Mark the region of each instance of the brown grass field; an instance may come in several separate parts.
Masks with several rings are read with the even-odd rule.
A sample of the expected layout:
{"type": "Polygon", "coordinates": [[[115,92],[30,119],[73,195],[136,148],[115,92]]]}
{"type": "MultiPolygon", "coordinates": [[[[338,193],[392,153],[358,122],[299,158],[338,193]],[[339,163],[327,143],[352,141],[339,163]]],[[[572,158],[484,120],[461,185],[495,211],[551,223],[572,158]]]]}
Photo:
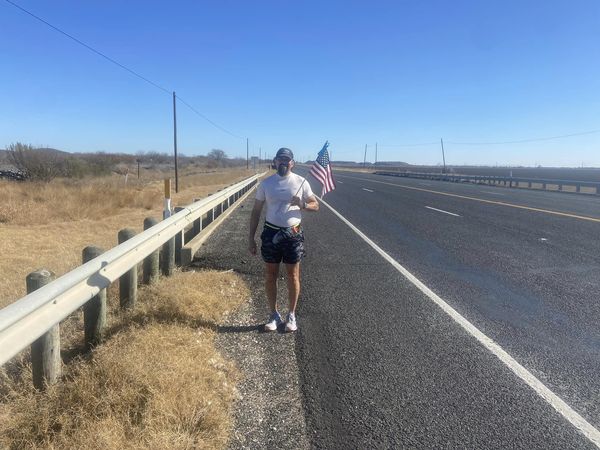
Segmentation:
{"type": "MultiPolygon", "coordinates": [[[[230,409],[236,395],[235,384],[241,374],[218,354],[213,344],[216,326],[230,313],[249,298],[248,288],[238,274],[209,271],[192,272],[177,271],[173,277],[163,278],[156,285],[140,287],[137,307],[128,313],[119,311],[116,285],[109,288],[109,311],[107,339],[89,354],[81,353],[83,322],[81,313],[76,313],[60,324],[64,365],[62,381],[45,392],[33,390],[28,351],[23,352],[0,371],[0,448],[20,449],[47,448],[109,449],[226,448],[231,425],[230,409]]],[[[163,199],[161,173],[140,182],[130,179],[126,186],[122,177],[86,180],[55,180],[48,184],[0,182],[0,252],[0,308],[25,295],[25,275],[35,269],[44,267],[62,275],[80,264],[82,249],[88,245],[97,245],[107,249],[115,246],[118,229],[129,227],[141,232],[144,216],[160,218],[163,199]]],[[[173,205],[184,205],[253,174],[243,169],[180,177],[180,193],[173,195],[173,205]]]]}

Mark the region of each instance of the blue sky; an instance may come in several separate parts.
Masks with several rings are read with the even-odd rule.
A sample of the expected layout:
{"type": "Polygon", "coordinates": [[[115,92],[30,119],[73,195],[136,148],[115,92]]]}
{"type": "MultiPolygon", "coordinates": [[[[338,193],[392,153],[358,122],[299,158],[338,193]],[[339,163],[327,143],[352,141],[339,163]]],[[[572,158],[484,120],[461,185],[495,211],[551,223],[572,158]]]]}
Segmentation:
{"type": "MultiPolygon", "coordinates": [[[[600,1],[577,1],[349,1],[339,2],[279,1],[263,2],[221,1],[63,1],[12,0],[29,11],[178,95],[219,125],[250,141],[250,154],[273,154],[278,147],[287,146],[295,150],[297,159],[313,158],[327,138],[334,159],[362,161],[365,143],[369,145],[367,159],[373,161],[376,141],[379,160],[400,160],[415,164],[441,164],[440,137],[444,139],[447,164],[600,166],[600,133],[522,144],[470,145],[456,143],[501,142],[600,130],[600,1]]],[[[86,49],[7,3],[0,0],[0,147],[17,141],[72,151],[107,151],[111,152],[172,151],[172,97],[86,49]]],[[[204,154],[214,148],[222,148],[231,156],[245,156],[247,143],[212,126],[183,105],[178,103],[178,145],[182,154],[204,154]]]]}

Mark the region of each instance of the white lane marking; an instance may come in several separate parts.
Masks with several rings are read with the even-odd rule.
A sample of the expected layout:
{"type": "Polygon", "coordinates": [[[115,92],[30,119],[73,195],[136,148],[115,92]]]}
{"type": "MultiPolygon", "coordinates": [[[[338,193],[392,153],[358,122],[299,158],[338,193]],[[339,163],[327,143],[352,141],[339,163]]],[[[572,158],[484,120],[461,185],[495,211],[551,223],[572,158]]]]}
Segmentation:
{"type": "Polygon", "coordinates": [[[343,184],[345,182],[339,181],[341,180],[336,180],[336,184],[337,183],[343,184]]]}
{"type": "Polygon", "coordinates": [[[544,242],[548,240],[547,238],[539,238],[540,241],[544,242]]]}
{"type": "Polygon", "coordinates": [[[369,189],[363,188],[362,189],[362,190],[370,192],[374,192],[374,191],[369,189]]]}
{"type": "Polygon", "coordinates": [[[456,322],[501,361],[522,380],[596,446],[600,449],[600,431],[587,421],[518,362],[493,340],[483,333],[412,274],[395,260],[344,217],[321,198],[322,203],[326,206],[388,262],[456,322]]]}
{"type": "Polygon", "coordinates": [[[427,189],[404,185],[361,178],[356,178],[354,179],[393,186],[399,188],[410,190],[414,190],[452,197],[476,201],[483,203],[503,206],[532,211],[550,214],[559,216],[572,218],[600,223],[600,217],[584,216],[546,209],[531,207],[500,201],[496,201],[475,197],[473,197],[446,192],[427,189]]]}
{"type": "Polygon", "coordinates": [[[496,192],[486,191],[481,191],[482,193],[486,193],[494,195],[505,196],[505,194],[496,192]]]}
{"type": "Polygon", "coordinates": [[[458,217],[462,217],[460,215],[446,211],[439,209],[428,206],[425,206],[425,208],[432,210],[433,210],[450,215],[458,217]]]}

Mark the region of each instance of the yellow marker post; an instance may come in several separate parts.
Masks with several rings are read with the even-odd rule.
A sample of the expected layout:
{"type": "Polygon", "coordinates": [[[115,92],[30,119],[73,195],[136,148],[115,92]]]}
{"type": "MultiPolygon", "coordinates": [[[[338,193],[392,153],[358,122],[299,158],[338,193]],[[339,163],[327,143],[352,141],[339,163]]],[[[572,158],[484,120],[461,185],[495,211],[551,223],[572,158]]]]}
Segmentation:
{"type": "Polygon", "coordinates": [[[164,202],[163,219],[165,219],[171,216],[171,179],[169,178],[165,178],[164,181],[164,202]]]}

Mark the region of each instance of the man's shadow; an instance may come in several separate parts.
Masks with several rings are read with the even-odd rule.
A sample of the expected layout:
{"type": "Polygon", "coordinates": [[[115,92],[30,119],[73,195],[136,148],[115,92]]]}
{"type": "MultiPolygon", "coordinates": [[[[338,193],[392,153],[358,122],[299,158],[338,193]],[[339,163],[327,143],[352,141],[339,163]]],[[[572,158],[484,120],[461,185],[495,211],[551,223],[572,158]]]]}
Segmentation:
{"type": "Polygon", "coordinates": [[[237,333],[252,332],[256,331],[260,332],[264,332],[264,324],[259,324],[257,325],[237,325],[233,326],[229,325],[218,325],[216,328],[217,333],[237,333]]]}
{"type": "MultiPolygon", "coordinates": [[[[255,332],[268,334],[275,333],[274,331],[267,331],[264,324],[258,324],[256,325],[250,325],[228,326],[217,326],[216,329],[217,333],[236,333],[255,332]]],[[[283,324],[278,325],[276,332],[281,334],[288,334],[285,330],[285,323],[281,323],[283,324]]]]}

